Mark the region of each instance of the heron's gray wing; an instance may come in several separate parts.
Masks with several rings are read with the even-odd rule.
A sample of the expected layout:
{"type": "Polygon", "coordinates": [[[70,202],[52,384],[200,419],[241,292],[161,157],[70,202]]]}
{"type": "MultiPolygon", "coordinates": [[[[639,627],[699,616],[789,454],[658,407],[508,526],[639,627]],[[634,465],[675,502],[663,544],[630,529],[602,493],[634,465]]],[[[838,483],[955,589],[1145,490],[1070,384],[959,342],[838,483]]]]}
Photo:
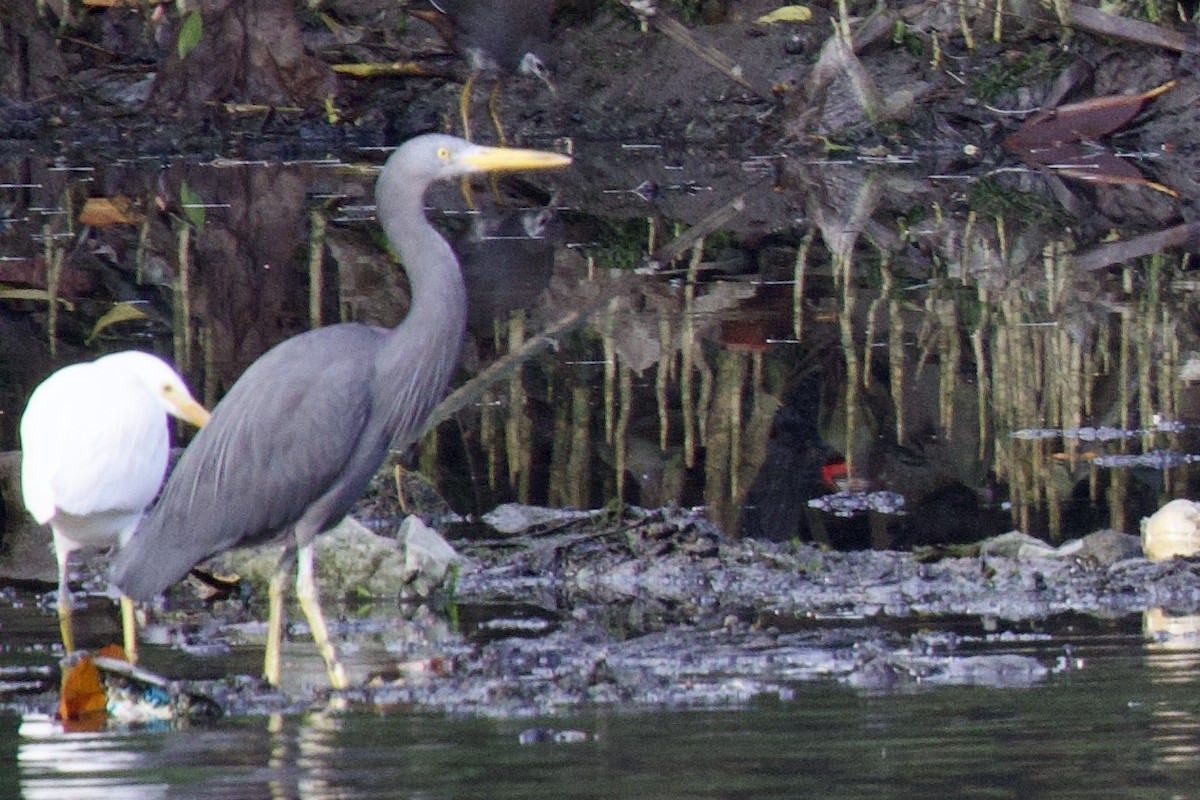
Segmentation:
{"type": "Polygon", "coordinates": [[[316,505],[335,518],[319,520],[318,525],[332,524],[346,512],[362,487],[343,487],[347,467],[364,446],[380,450],[381,444],[362,442],[362,435],[372,412],[371,386],[375,354],[382,340],[382,330],[360,325],[335,325],[288,339],[254,362],[215,409],[211,419],[185,451],[158,501],[113,563],[113,580],[125,594],[137,600],[151,598],[184,576],[191,567],[214,554],[238,546],[261,543],[285,532],[316,505]]]}

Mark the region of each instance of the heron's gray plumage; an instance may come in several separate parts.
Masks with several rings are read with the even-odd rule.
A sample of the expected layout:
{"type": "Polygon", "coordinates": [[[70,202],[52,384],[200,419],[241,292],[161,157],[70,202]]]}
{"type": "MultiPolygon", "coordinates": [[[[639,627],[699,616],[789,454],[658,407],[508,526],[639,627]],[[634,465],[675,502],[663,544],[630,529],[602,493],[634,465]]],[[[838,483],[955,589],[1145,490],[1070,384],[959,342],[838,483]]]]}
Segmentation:
{"type": "MultiPolygon", "coordinates": [[[[443,395],[462,348],[467,299],[458,265],[449,245],[425,219],[421,198],[430,181],[470,171],[446,171],[405,156],[398,150],[380,175],[376,193],[379,219],[406,268],[412,290],[411,311],[397,328],[390,330],[358,324],[340,324],[314,330],[284,341],[255,362],[238,380],[182,456],[161,497],[114,562],[112,578],[123,593],[137,600],[149,599],[183,577],[194,565],[217,553],[282,537],[299,547],[341,520],[364,490],[390,448],[409,445],[429,411],[443,395]]],[[[425,149],[459,143],[451,137],[427,136],[425,149]]]]}

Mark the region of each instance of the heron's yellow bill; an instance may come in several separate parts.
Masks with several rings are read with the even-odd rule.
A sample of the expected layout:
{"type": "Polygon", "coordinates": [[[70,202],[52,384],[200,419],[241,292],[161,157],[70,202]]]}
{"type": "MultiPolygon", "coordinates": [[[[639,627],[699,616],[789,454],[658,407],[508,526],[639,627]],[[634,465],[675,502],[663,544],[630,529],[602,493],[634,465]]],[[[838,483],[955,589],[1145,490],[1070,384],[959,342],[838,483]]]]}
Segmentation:
{"type": "Polygon", "coordinates": [[[459,159],[479,171],[488,172],[516,170],[525,170],[563,167],[573,163],[569,156],[557,153],[527,149],[479,146],[462,155],[459,159]]]}

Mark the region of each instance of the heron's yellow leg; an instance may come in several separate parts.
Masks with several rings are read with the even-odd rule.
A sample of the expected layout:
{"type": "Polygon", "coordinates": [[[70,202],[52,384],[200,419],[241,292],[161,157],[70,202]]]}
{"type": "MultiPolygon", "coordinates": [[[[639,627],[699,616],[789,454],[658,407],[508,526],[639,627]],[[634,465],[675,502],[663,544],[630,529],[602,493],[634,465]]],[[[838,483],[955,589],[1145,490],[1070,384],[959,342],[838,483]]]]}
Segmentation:
{"type": "Polygon", "coordinates": [[[397,492],[398,506],[401,512],[405,515],[412,513],[408,507],[403,486],[403,477],[405,473],[405,469],[402,464],[397,463],[394,467],[394,479],[397,492]]]}
{"type": "Polygon", "coordinates": [[[129,597],[122,595],[120,599],[121,614],[124,646],[126,657],[131,664],[136,664],[138,659],[137,626],[133,601],[129,597]]]}
{"type": "Polygon", "coordinates": [[[74,644],[72,622],[72,597],[68,584],[69,561],[72,550],[68,542],[54,531],[53,540],[58,570],[58,589],[56,609],[59,618],[60,634],[66,656],[74,653],[74,644]]]}
{"type": "Polygon", "coordinates": [[[497,134],[500,146],[507,146],[507,140],[506,135],[499,117],[499,101],[502,84],[502,80],[497,80],[495,83],[489,96],[488,104],[488,108],[490,116],[497,134]]]}
{"type": "MultiPolygon", "coordinates": [[[[465,140],[472,141],[469,122],[471,97],[476,78],[476,74],[473,70],[464,84],[460,93],[459,104],[460,119],[462,127],[462,135],[465,140]]],[[[467,205],[470,210],[475,210],[477,207],[474,201],[469,176],[464,175],[461,179],[460,186],[462,194],[467,205]]]]}
{"type": "Polygon", "coordinates": [[[268,625],[266,648],[264,659],[263,677],[271,685],[278,686],[281,678],[281,659],[283,612],[283,594],[289,574],[288,559],[280,562],[268,585],[268,625]]]}
{"type": "Polygon", "coordinates": [[[469,118],[470,114],[470,106],[474,83],[477,76],[473,70],[464,84],[460,93],[459,107],[463,138],[469,141],[472,141],[469,118]]]}
{"type": "Polygon", "coordinates": [[[348,687],[348,682],[344,668],[329,637],[328,629],[321,608],[314,575],[314,558],[313,545],[309,543],[299,549],[297,557],[297,573],[296,586],[297,598],[309,624],[310,630],[317,648],[325,662],[331,686],[334,690],[341,690],[348,687]]]}

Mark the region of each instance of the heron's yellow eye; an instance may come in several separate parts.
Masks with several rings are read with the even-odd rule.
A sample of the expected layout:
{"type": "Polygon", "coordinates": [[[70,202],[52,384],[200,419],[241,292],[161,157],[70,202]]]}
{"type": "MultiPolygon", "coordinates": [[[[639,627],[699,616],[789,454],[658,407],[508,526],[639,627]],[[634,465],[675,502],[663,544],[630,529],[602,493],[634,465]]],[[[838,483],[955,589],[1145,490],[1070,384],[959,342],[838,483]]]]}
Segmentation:
{"type": "Polygon", "coordinates": [[[437,155],[438,159],[444,161],[449,160],[450,156],[449,148],[444,147],[440,147],[437,151],[437,155]]]}

